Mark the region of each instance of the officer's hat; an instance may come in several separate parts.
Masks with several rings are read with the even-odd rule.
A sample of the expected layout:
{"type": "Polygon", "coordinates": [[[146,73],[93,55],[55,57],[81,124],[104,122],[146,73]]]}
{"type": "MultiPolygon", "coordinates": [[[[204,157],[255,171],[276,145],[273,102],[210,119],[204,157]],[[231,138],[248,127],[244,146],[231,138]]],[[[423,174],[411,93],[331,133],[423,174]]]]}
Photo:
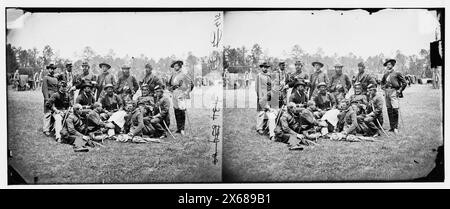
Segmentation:
{"type": "Polygon", "coordinates": [[[387,66],[388,63],[392,63],[390,64],[394,65],[396,64],[396,60],[394,59],[388,59],[384,62],[383,66],[387,66]]]}
{"type": "Polygon", "coordinates": [[[324,82],[320,82],[317,86],[317,88],[320,88],[322,86],[326,86],[326,83],[324,82]]]}
{"type": "Polygon", "coordinates": [[[362,87],[360,82],[356,82],[354,85],[354,88],[358,88],[356,87],[361,88],[362,87]]]}
{"type": "Polygon", "coordinates": [[[304,64],[302,61],[298,60],[296,62],[295,60],[295,65],[299,65],[303,66],[304,64]]]}
{"type": "Polygon", "coordinates": [[[89,68],[89,64],[87,62],[83,62],[81,66],[88,66],[89,68]]]}
{"type": "Polygon", "coordinates": [[[104,90],[105,90],[110,87],[113,88],[114,87],[113,84],[107,84],[104,86],[104,90]]]}
{"type": "Polygon", "coordinates": [[[336,68],[341,68],[344,66],[340,63],[337,63],[333,66],[336,68]]]}
{"type": "Polygon", "coordinates": [[[376,84],[369,84],[367,87],[368,90],[376,90],[377,88],[376,84]]]}
{"type": "Polygon", "coordinates": [[[80,88],[83,89],[86,87],[91,87],[92,89],[93,86],[91,81],[89,80],[84,80],[83,83],[82,83],[80,88]]]}
{"type": "Polygon", "coordinates": [[[100,62],[99,67],[102,68],[102,66],[107,66],[108,69],[112,68],[111,67],[109,64],[105,63],[101,63],[100,62]]]}
{"type": "Polygon", "coordinates": [[[312,62],[312,66],[315,66],[316,64],[320,65],[321,69],[324,65],[324,64],[318,61],[314,61],[316,62],[312,62]]]}
{"type": "Polygon", "coordinates": [[[50,63],[47,67],[46,65],[46,69],[56,69],[57,68],[54,63],[50,63]]]}
{"type": "Polygon", "coordinates": [[[174,65],[177,64],[181,66],[184,64],[183,61],[179,60],[175,61],[169,66],[172,68],[174,68],[174,65]]]}
{"type": "Polygon", "coordinates": [[[294,84],[293,88],[294,86],[294,88],[300,85],[301,85],[305,86],[307,84],[302,80],[297,80],[294,84]]]}
{"type": "Polygon", "coordinates": [[[67,67],[72,66],[72,63],[70,62],[68,62],[64,65],[67,67]]]}
{"type": "Polygon", "coordinates": [[[129,65],[125,64],[123,65],[122,65],[121,69],[130,69],[131,67],[129,65]]]}
{"type": "Polygon", "coordinates": [[[258,66],[261,68],[267,68],[271,66],[266,62],[264,62],[258,66]]]}

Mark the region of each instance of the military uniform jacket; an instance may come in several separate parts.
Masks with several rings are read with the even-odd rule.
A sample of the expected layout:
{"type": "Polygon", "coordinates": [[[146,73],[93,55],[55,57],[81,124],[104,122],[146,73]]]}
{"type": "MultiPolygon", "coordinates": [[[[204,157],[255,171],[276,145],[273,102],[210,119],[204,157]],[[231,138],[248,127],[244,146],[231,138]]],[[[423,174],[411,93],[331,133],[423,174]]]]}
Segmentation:
{"type": "Polygon", "coordinates": [[[58,80],[62,80],[66,82],[67,83],[67,87],[70,88],[73,86],[74,81],[74,77],[73,72],[68,72],[67,70],[65,71],[61,74],[60,75],[60,79],[58,80]]]}
{"type": "Polygon", "coordinates": [[[317,71],[312,74],[311,75],[311,90],[312,90],[316,89],[317,85],[322,82],[325,82],[327,85],[329,82],[329,80],[327,74],[321,70],[322,71],[317,72],[317,71]]]}
{"type": "Polygon", "coordinates": [[[46,104],[47,108],[51,109],[53,105],[59,110],[64,110],[69,108],[70,106],[70,100],[69,95],[64,93],[59,92],[55,92],[57,93],[52,94],[50,98],[47,100],[46,104]]]}
{"type": "Polygon", "coordinates": [[[145,127],[144,120],[144,116],[142,112],[141,112],[139,108],[136,108],[133,112],[131,116],[130,125],[135,128],[130,130],[133,135],[136,135],[142,131],[145,127]]]}
{"type": "Polygon", "coordinates": [[[42,91],[44,98],[44,100],[48,100],[52,94],[58,91],[58,82],[57,78],[49,75],[48,75],[44,77],[42,85],[42,91]]]}
{"type": "Polygon", "coordinates": [[[359,95],[353,94],[355,95],[350,96],[350,100],[353,104],[353,102],[357,102],[358,104],[362,104],[367,105],[368,101],[367,100],[367,96],[363,94],[357,94],[359,95]]]}
{"type": "Polygon", "coordinates": [[[81,119],[80,117],[73,113],[70,113],[70,114],[66,120],[66,126],[62,129],[65,129],[65,132],[73,136],[85,136],[82,134],[85,130],[85,125],[81,119]]]}
{"type": "Polygon", "coordinates": [[[361,83],[362,90],[363,92],[367,92],[367,86],[370,84],[376,84],[376,80],[370,75],[366,72],[361,73],[363,74],[358,73],[356,76],[354,76],[352,83],[353,81],[353,85],[357,82],[361,83]]]}
{"type": "Polygon", "coordinates": [[[291,88],[293,88],[296,81],[302,81],[304,82],[309,79],[309,76],[304,72],[303,71],[299,72],[296,71],[296,72],[289,74],[287,78],[286,84],[291,88]]]}
{"type": "Polygon", "coordinates": [[[112,84],[114,86],[116,84],[114,76],[112,74],[108,72],[108,73],[105,74],[105,73],[100,74],[97,79],[97,86],[96,86],[98,91],[101,92],[106,84],[112,84]]]}
{"type": "Polygon", "coordinates": [[[285,84],[288,77],[286,72],[285,70],[283,71],[279,69],[275,71],[274,71],[271,76],[272,80],[272,88],[275,90],[279,91],[285,84]]]}
{"type": "Polygon", "coordinates": [[[346,111],[344,118],[344,125],[347,126],[347,129],[345,130],[347,134],[352,134],[357,130],[359,126],[358,125],[356,112],[353,109],[353,107],[349,107],[346,111]]]}
{"type": "Polygon", "coordinates": [[[177,109],[179,108],[180,100],[183,100],[188,98],[188,96],[189,92],[193,89],[194,85],[193,81],[189,76],[185,74],[180,70],[181,71],[175,72],[173,73],[170,78],[167,84],[168,88],[172,93],[173,105],[173,107],[177,109]]]}
{"type": "Polygon", "coordinates": [[[397,90],[403,91],[405,89],[407,84],[405,79],[401,73],[393,70],[392,71],[385,73],[381,81],[381,87],[384,89],[389,88],[393,88],[397,90]]]}
{"type": "Polygon", "coordinates": [[[256,78],[256,83],[255,87],[257,95],[257,97],[261,97],[268,93],[272,89],[271,76],[266,73],[259,73],[256,78]]]}
{"type": "Polygon", "coordinates": [[[296,104],[304,104],[308,101],[308,97],[305,92],[301,92],[294,90],[290,96],[289,98],[289,102],[292,102],[296,104]]]}
{"type": "Polygon", "coordinates": [[[328,87],[329,87],[329,91],[332,92],[336,91],[336,86],[339,85],[343,86],[346,91],[346,92],[350,90],[351,86],[351,82],[349,77],[345,74],[340,74],[342,75],[335,75],[331,77],[330,83],[328,87]]]}
{"type": "Polygon", "coordinates": [[[164,96],[160,97],[159,99],[155,97],[156,102],[155,103],[154,113],[156,118],[159,118],[166,121],[167,125],[168,123],[169,122],[166,120],[170,120],[169,115],[170,102],[168,98],[164,96]]]}
{"type": "Polygon", "coordinates": [[[74,86],[78,89],[80,89],[83,82],[84,81],[95,81],[97,80],[95,75],[90,72],[88,72],[90,73],[86,75],[82,73],[82,74],[77,75],[75,79],[74,80],[73,86],[74,86]]]}
{"type": "Polygon", "coordinates": [[[335,97],[328,92],[327,91],[325,95],[320,94],[320,93],[315,96],[314,99],[313,99],[317,107],[318,108],[324,110],[330,109],[332,107],[336,104],[335,97]]]}
{"type": "Polygon", "coordinates": [[[383,99],[381,95],[380,94],[376,94],[374,97],[369,100],[368,107],[368,113],[372,113],[373,112],[376,118],[377,117],[382,116],[383,104],[383,99]]]}
{"type": "Polygon", "coordinates": [[[282,133],[287,134],[297,134],[301,129],[300,125],[296,119],[296,118],[292,116],[289,112],[285,111],[283,111],[281,116],[279,125],[282,132],[282,133]]]}
{"type": "Polygon", "coordinates": [[[113,94],[113,96],[111,97],[106,94],[104,96],[100,97],[98,101],[101,103],[103,108],[108,111],[113,112],[117,111],[120,107],[124,106],[124,104],[122,100],[117,94],[113,94]]]}
{"type": "Polygon", "coordinates": [[[120,77],[115,87],[115,93],[119,94],[128,93],[129,93],[129,92],[125,92],[124,89],[125,86],[128,86],[130,92],[132,89],[133,92],[130,93],[134,93],[139,89],[139,87],[138,83],[135,77],[131,75],[127,76],[129,77],[120,77]]]}
{"type": "Polygon", "coordinates": [[[76,99],[76,103],[82,105],[82,106],[86,106],[88,105],[90,106],[94,104],[95,103],[95,99],[92,93],[86,93],[83,91],[84,92],[80,92],[80,93],[76,99]]]}
{"type": "Polygon", "coordinates": [[[86,118],[87,120],[87,125],[88,130],[93,130],[98,129],[105,126],[105,124],[102,120],[99,113],[94,110],[90,110],[87,114],[86,118]]]}
{"type": "Polygon", "coordinates": [[[146,74],[142,82],[141,80],[141,85],[145,83],[146,84],[147,84],[151,95],[152,94],[154,93],[154,88],[157,86],[163,86],[163,84],[160,78],[152,73],[153,74],[147,75],[146,74]]]}

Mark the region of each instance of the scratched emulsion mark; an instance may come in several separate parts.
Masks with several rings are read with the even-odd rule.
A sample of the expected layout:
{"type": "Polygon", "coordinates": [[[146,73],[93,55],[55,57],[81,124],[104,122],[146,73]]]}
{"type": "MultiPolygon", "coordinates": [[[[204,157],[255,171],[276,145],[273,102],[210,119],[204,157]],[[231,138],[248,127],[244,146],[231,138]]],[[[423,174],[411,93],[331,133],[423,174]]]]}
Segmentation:
{"type": "Polygon", "coordinates": [[[213,34],[212,37],[211,43],[214,48],[218,48],[222,38],[222,13],[217,13],[214,17],[213,26],[214,24],[214,29],[212,33],[213,34]]]}

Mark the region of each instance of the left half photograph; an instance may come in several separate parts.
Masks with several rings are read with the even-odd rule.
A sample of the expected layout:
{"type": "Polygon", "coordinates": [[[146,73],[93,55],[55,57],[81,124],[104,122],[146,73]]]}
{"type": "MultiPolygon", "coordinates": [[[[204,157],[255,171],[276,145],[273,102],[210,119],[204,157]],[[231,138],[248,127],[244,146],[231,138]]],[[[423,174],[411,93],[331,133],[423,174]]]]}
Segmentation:
{"type": "Polygon", "coordinates": [[[95,184],[200,183],[221,181],[222,147],[221,132],[222,117],[220,113],[222,104],[222,34],[223,12],[127,11],[67,11],[11,8],[7,8],[6,66],[7,78],[8,184],[95,184]]]}

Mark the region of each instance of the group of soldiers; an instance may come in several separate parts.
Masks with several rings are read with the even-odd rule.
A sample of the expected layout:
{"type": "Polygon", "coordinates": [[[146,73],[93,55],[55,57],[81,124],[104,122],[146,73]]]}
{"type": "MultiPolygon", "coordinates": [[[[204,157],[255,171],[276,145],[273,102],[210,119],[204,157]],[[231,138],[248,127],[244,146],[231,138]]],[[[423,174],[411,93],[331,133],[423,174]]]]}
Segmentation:
{"type": "Polygon", "coordinates": [[[102,70],[102,74],[96,75],[90,72],[90,65],[86,62],[82,63],[82,74],[74,75],[72,71],[72,63],[67,63],[63,72],[55,75],[56,66],[52,63],[47,66],[48,73],[42,80],[42,91],[44,98],[44,108],[43,131],[46,136],[54,135],[56,142],[71,144],[76,152],[82,152],[89,151],[89,147],[95,146],[96,141],[107,139],[121,141],[142,142],[146,140],[158,139],[167,137],[166,131],[173,136],[169,128],[170,122],[169,110],[171,105],[169,97],[164,94],[167,90],[171,93],[177,128],[176,132],[185,136],[186,100],[193,87],[193,83],[189,76],[182,72],[183,61],[174,61],[171,66],[174,70],[168,82],[164,82],[152,72],[153,68],[150,64],[145,65],[145,76],[139,83],[136,78],[130,74],[130,65],[121,66],[122,74],[117,80],[109,71],[112,67],[107,63],[100,63],[99,66],[102,70]],[[135,95],[140,88],[141,94],[136,99],[135,95]]]}
{"type": "Polygon", "coordinates": [[[342,71],[344,66],[340,64],[335,64],[335,74],[329,79],[327,75],[322,69],[324,64],[317,61],[312,63],[315,70],[310,76],[303,69],[304,63],[300,61],[295,61],[295,72],[287,74],[285,62],[280,62],[277,69],[271,70],[272,66],[265,62],[259,65],[261,71],[256,78],[257,106],[258,111],[256,128],[258,133],[262,135],[269,135],[270,140],[286,143],[293,149],[303,149],[303,145],[311,145],[318,137],[343,139],[348,136],[375,137],[387,132],[383,128],[383,106],[385,101],[390,125],[390,131],[398,134],[399,107],[398,100],[403,97],[403,91],[406,87],[407,83],[402,74],[394,70],[396,60],[390,58],[383,64],[387,69],[381,81],[381,88],[384,92],[384,100],[381,94],[377,92],[377,83],[375,78],[366,71],[364,63],[358,63],[358,73],[351,79],[342,71]],[[354,90],[353,94],[349,94],[352,86],[354,90]]]}

